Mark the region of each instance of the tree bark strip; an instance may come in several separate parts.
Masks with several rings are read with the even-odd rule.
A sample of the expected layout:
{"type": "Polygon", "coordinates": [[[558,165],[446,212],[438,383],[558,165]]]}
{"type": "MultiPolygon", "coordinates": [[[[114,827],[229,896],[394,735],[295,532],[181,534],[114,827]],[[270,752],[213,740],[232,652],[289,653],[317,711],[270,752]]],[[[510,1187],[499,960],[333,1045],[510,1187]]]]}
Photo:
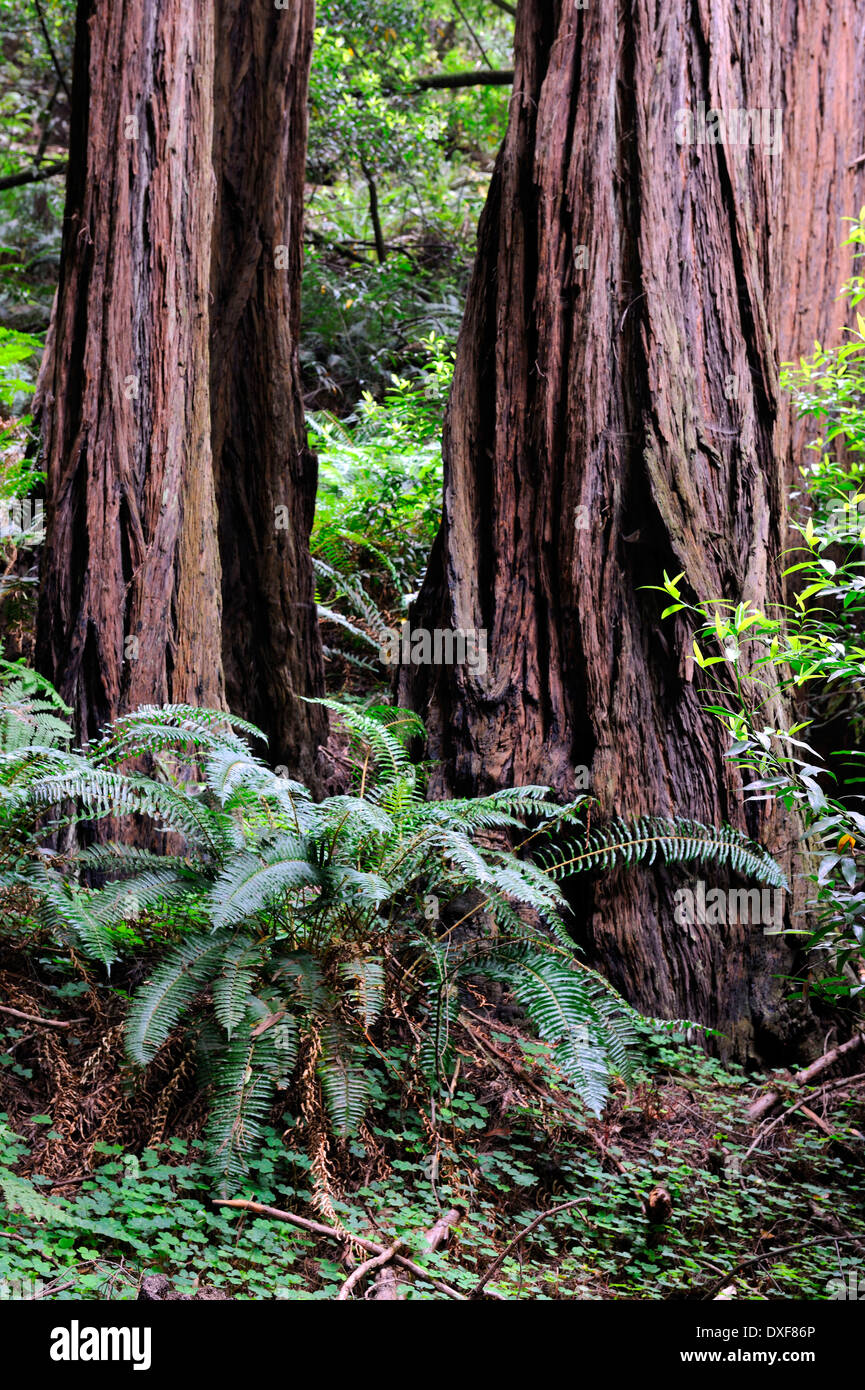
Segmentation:
{"type": "Polygon", "coordinates": [[[37,662],[73,707],[78,733],[88,739],[122,711],[143,703],[182,702],[229,708],[259,724],[270,738],[272,760],[313,781],[316,749],[326,732],[324,713],[297,698],[323,692],[323,668],[308,543],[315,498],[316,462],[306,445],[297,360],[307,88],[314,3],[301,0],[289,10],[218,0],[190,9],[178,0],[130,0],[114,10],[83,0],[77,22],[71,141],[61,278],[37,395],[48,481],[47,527],[38,628],[37,662]]]}

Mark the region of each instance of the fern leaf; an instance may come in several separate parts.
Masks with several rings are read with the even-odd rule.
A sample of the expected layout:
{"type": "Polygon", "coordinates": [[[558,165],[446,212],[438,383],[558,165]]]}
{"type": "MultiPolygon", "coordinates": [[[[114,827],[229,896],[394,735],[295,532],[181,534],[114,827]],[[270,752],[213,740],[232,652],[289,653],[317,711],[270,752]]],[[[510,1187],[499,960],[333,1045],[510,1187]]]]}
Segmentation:
{"type": "Polygon", "coordinates": [[[218,968],[218,961],[227,944],[225,935],[200,934],[186,939],[160,962],[150,980],[139,988],[134,997],[127,1018],[125,1038],[127,1054],[133,1062],[143,1065],[148,1063],[169,1036],[179,1019],[218,968]]]}
{"type": "Polygon", "coordinates": [[[252,991],[255,969],[260,954],[253,943],[245,937],[231,943],[224,952],[219,963],[219,975],[214,979],[213,990],[214,1010],[229,1039],[246,1016],[252,991]]]}
{"type": "Polygon", "coordinates": [[[352,990],[364,1026],[367,1030],[374,1025],[380,1016],[384,1003],[385,972],[382,957],[356,958],[340,965],[340,975],[353,986],[352,990]]]}
{"type": "Polygon", "coordinates": [[[344,1138],[356,1133],[365,1115],[369,1092],[369,1078],[363,1066],[365,1053],[354,1034],[334,1018],[323,1023],[320,1034],[321,1048],[317,1069],[330,1119],[338,1136],[344,1138]]]}
{"type": "Polygon", "coordinates": [[[269,910],[289,894],[304,889],[320,887],[322,882],[321,872],[307,855],[307,847],[300,839],[285,837],[259,854],[241,853],[234,856],[219,876],[210,892],[208,905],[212,924],[217,928],[239,923],[269,910]]]}

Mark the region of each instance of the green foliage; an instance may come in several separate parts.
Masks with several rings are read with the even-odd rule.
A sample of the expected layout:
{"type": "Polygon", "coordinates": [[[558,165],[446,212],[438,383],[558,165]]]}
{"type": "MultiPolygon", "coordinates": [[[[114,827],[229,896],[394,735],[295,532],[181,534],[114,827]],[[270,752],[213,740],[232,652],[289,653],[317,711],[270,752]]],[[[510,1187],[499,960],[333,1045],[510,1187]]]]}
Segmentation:
{"type": "Polygon", "coordinates": [[[467,0],[466,11],[474,10],[474,25],[455,17],[449,6],[439,0],[322,0],[317,11],[317,28],[310,88],[310,148],[311,182],[329,182],[337,171],[371,176],[396,175],[409,185],[454,152],[495,148],[507,117],[507,90],[440,92],[419,90],[418,80],[422,75],[484,66],[477,41],[493,66],[508,66],[512,44],[513,22],[499,10],[467,0]]]}
{"type": "MultiPolygon", "coordinates": [[[[0,94],[0,177],[17,174],[61,160],[68,147],[68,102],[57,75],[35,3],[27,0],[23,3],[0,5],[0,50],[3,56],[3,85],[0,94]]],[[[58,268],[64,195],[64,178],[59,177],[0,191],[0,324],[30,332],[47,328],[58,268]]],[[[40,6],[50,42],[68,80],[71,73],[71,52],[75,15],[75,0],[41,0],[40,6]]]]}
{"type": "Polygon", "coordinates": [[[394,371],[406,379],[424,367],[423,335],[434,333],[454,343],[460,322],[477,225],[495,155],[507,125],[508,87],[477,87],[447,91],[421,90],[417,81],[429,74],[511,64],[513,19],[494,5],[467,0],[457,13],[445,0],[322,0],[318,7],[310,95],[311,114],[306,232],[309,247],[304,274],[302,368],[311,403],[346,413],[365,389],[380,397],[394,371]],[[371,213],[374,196],[384,246],[378,243],[371,213]]]}
{"type": "Polygon", "coordinates": [[[356,414],[345,422],[323,412],[309,416],[310,440],[319,457],[319,487],[311,547],[317,576],[320,613],[328,626],[329,649],[380,674],[379,649],[387,632],[404,619],[409,597],[418,589],[440,518],[442,477],[440,435],[445,402],[453,367],[452,355],[442,340],[432,337],[426,342],[430,364],[417,381],[394,379],[381,404],[367,392],[356,414]]]}
{"type": "Polygon", "coordinates": [[[8,407],[13,407],[20,397],[31,395],[35,389],[32,377],[34,358],[37,363],[42,350],[42,341],[37,336],[0,327],[0,403],[8,407]],[[22,377],[19,369],[25,364],[30,366],[32,375],[28,378],[22,377]]]}
{"type": "Polygon", "coordinates": [[[549,872],[526,851],[582,826],[586,798],[558,806],[545,787],[506,788],[476,800],[424,800],[424,773],[410,759],[406,744],[424,731],[415,715],[385,707],[363,710],[324,700],[348,733],[356,780],[350,792],[316,803],[305,787],[274,772],[250,750],[251,725],[183,706],[147,707],[121,718],[86,755],[70,751],[62,707],[35,679],[13,668],[6,692],[6,750],[0,753],[0,784],[5,785],[7,823],[20,860],[8,881],[26,881],[41,896],[43,919],[56,935],[107,966],[119,955],[128,921],[153,938],[168,906],[169,940],[147,983],[136,992],[127,1018],[126,1045],[130,1061],[145,1066],[184,1020],[192,1020],[213,1082],[210,1147],[230,1182],[242,1178],[277,1088],[287,1088],[301,1053],[307,1079],[314,1070],[331,1126],[345,1140],[356,1132],[367,1110],[376,1046],[369,1029],[380,1028],[383,1041],[399,1019],[423,1019],[408,1084],[426,1089],[434,1105],[453,1077],[452,1032],[466,988],[481,977],[509,987],[546,1046],[561,1085],[599,1114],[613,1073],[628,1074],[633,1036],[632,1013],[599,977],[580,963],[562,918],[568,904],[555,879],[582,870],[651,858],[708,858],[777,882],[773,861],[733,832],[643,819],[582,833],[581,849],[536,850],[549,872]],[[100,845],[80,852],[71,866],[48,863],[38,847],[42,814],[60,800],[74,804],[62,823],[103,816],[134,816],[182,837],[182,851],[162,856],[129,845],[100,845]],[[503,835],[525,830],[534,827],[517,852],[504,847],[503,835]],[[155,775],[122,769],[149,757],[155,775]],[[101,888],[76,880],[76,870],[100,876],[101,888]],[[184,904],[195,904],[184,929],[184,904]]]}
{"type": "Polygon", "coordinates": [[[557,877],[590,869],[612,870],[619,862],[631,866],[644,862],[652,864],[660,857],[665,863],[710,862],[727,866],[742,877],[751,877],[776,887],[787,887],[784,874],[766,850],[730,827],[710,827],[682,818],[676,820],[644,816],[629,822],[614,820],[584,836],[574,853],[559,850],[547,855],[544,862],[548,872],[557,877]]]}
{"type": "MultiPolygon", "coordinates": [[[[863,1181],[842,1147],[861,1120],[861,1100],[828,1097],[832,1140],[792,1118],[745,1159],[753,1137],[741,1121],[753,1091],[753,1076],[704,1057],[675,1036],[660,1040],[639,1024],[653,1075],[639,1074],[628,1094],[618,1092],[610,1128],[594,1136],[560,1123],[554,1130],[535,1092],[503,1103],[460,1083],[442,1102],[443,1171],[431,1186],[428,1136],[422,1118],[389,1077],[408,1066],[408,1053],[397,1045],[388,1050],[389,1071],[372,1078],[369,1135],[378,1162],[348,1200],[336,1200],[336,1216],[346,1229],[381,1240],[405,1238],[414,1258],[464,1294],[518,1231],[544,1212],[547,1218],[505,1261],[491,1288],[506,1300],[702,1298],[723,1275],[742,1299],[826,1300],[847,1272],[861,1267],[863,1181]],[[467,1205],[456,1250],[425,1253],[417,1234],[429,1226],[438,1206],[467,1205]],[[649,1226],[640,1199],[659,1183],[671,1193],[674,1218],[661,1229],[649,1226]],[[549,1208],[577,1197],[582,1206],[551,1217],[549,1208]],[[800,1241],[802,1248],[771,1255],[800,1241]]],[[[58,1197],[44,1194],[48,1179],[20,1177],[28,1146],[6,1126],[0,1126],[0,1184],[16,1184],[0,1216],[0,1284],[18,1297],[134,1299],[141,1274],[161,1272],[182,1292],[192,1292],[199,1281],[246,1300],[333,1299],[346,1276],[333,1244],[253,1213],[215,1209],[208,1200],[215,1175],[200,1148],[177,1138],[137,1155],[97,1143],[93,1171],[58,1197]]],[[[259,1201],[303,1213],[314,1201],[309,1158],[297,1144],[298,1128],[290,1116],[284,1135],[264,1128],[259,1152],[251,1157],[245,1190],[259,1201]]],[[[422,1301],[440,1297],[428,1282],[416,1280],[407,1295],[422,1301]]],[[[488,1039],[499,1047],[514,1046],[514,1037],[492,1026],[488,1039]]],[[[526,1042],[522,1064],[534,1068],[533,1058],[526,1042]]]]}
{"type": "MultiPolygon", "coordinates": [[[[783,574],[794,577],[793,603],[769,612],[758,610],[747,598],[739,604],[715,599],[689,602],[681,590],[684,576],[666,577],[660,589],[669,601],[663,616],[687,615],[694,633],[693,652],[712,702],[707,706],[728,728],[731,740],[728,757],[747,774],[746,790],[753,801],[777,799],[800,817],[803,828],[799,871],[810,881],[812,922],[792,927],[808,949],[807,964],[817,978],[798,985],[839,1001],[865,991],[865,893],[861,846],[865,837],[865,805],[855,789],[864,780],[860,749],[833,750],[824,731],[842,727],[858,744],[865,729],[865,479],[862,474],[865,445],[865,320],[858,313],[841,346],[830,350],[816,343],[813,357],[786,366],[782,382],[791,391],[800,417],[815,420],[820,430],[808,447],[814,459],[800,470],[806,487],[794,493],[800,539],[783,574]],[[777,691],[788,691],[808,717],[788,726],[779,720],[777,691]]],[[[865,296],[865,281],[855,276],[846,289],[852,308],[865,296]]],[[[850,244],[865,246],[865,209],[853,226],[850,244]]]]}

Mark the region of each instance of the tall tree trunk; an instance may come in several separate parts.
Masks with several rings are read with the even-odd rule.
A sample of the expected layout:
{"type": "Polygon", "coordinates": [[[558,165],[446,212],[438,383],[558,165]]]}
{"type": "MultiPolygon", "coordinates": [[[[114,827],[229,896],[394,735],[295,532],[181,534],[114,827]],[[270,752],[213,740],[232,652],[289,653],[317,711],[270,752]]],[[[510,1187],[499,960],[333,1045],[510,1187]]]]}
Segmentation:
{"type": "Polygon", "coordinates": [[[61,273],[51,339],[39,391],[47,483],[47,541],[42,566],[37,661],[73,708],[80,736],[91,737],[117,712],[144,702],[186,701],[218,707],[225,697],[219,646],[220,590],[210,438],[208,289],[214,193],[211,162],[214,37],[211,5],[188,6],[183,0],[146,0],[115,7],[82,0],[77,17],[72,123],[61,273]]]}
{"type": "Polygon", "coordinates": [[[218,0],[214,164],[217,174],[217,208],[211,283],[213,324],[211,382],[213,433],[223,580],[223,656],[229,706],[259,724],[269,736],[272,758],[312,778],[314,754],[326,731],[322,710],[300,703],[298,696],[323,693],[323,665],[308,544],[315,502],[318,463],[307,447],[297,358],[301,277],[301,239],[307,123],[306,98],[314,15],[313,0],[293,0],[289,9],[235,0],[218,0]]]}
{"type": "MultiPolygon", "coordinates": [[[[857,215],[865,200],[865,60],[865,0],[786,0],[781,14],[781,51],[788,56],[782,67],[785,143],[779,272],[781,286],[777,340],[781,360],[795,360],[812,352],[815,339],[828,344],[838,343],[850,308],[838,291],[854,272],[853,249],[842,244],[849,236],[849,218],[857,215]]],[[[793,423],[792,476],[798,483],[803,440],[814,432],[812,424],[793,423]]]]}
{"type": "MultiPolygon", "coordinates": [[[[660,624],[657,597],[642,589],[683,570],[693,593],[771,604],[780,600],[789,424],[777,387],[777,333],[785,300],[782,222],[801,213],[781,206],[784,189],[813,187],[779,118],[802,6],[780,0],[729,6],[702,0],[620,0],[619,5],[522,0],[517,19],[515,83],[509,125],[483,216],[446,428],[444,520],[411,625],[487,631],[488,664],[403,669],[400,692],[427,716],[432,754],[444,760],[446,780],[457,793],[529,781],[575,790],[574,766],[591,765],[591,790],[606,811],[675,814],[749,827],[786,858],[796,827],[744,805],[740,779],[723,758],[726,741],[694,679],[690,634],[684,622],[660,624]],[[758,146],[701,142],[700,103],[729,112],[760,108],[758,146]]],[[[804,1026],[784,1002],[784,985],[772,979],[791,963],[786,946],[757,927],[674,926],[672,876],[644,870],[601,882],[576,905],[581,936],[617,986],[648,1012],[696,1019],[724,1030],[726,1052],[772,1058],[791,1046],[804,1026]]]]}
{"type": "Polygon", "coordinates": [[[119,10],[82,0],[77,23],[71,141],[61,278],[37,396],[48,478],[47,529],[38,624],[37,662],[74,708],[79,734],[89,738],[121,711],[145,702],[181,701],[229,708],[256,721],[270,737],[272,758],[313,779],[316,748],[327,730],[323,713],[297,697],[322,693],[323,667],[308,546],[316,487],[316,460],[306,447],[297,358],[307,91],[313,20],[313,0],[298,0],[288,9],[223,0],[191,8],[177,0],[135,0],[119,10]]]}

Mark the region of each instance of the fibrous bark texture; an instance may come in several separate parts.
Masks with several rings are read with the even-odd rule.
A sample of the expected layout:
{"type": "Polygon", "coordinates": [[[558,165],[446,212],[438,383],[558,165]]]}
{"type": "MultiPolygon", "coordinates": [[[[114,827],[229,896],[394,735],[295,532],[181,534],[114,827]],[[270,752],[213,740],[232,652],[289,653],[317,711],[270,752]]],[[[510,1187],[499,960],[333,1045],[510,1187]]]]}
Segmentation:
{"type": "MultiPolygon", "coordinates": [[[[804,189],[825,192],[838,208],[855,192],[844,163],[861,137],[861,124],[834,158],[835,175],[798,173],[800,117],[787,112],[791,84],[827,95],[834,79],[824,53],[815,79],[802,45],[828,45],[829,3],[819,24],[798,3],[629,0],[611,5],[522,0],[517,20],[516,73],[509,126],[484,213],[446,428],[444,520],[411,625],[487,631],[488,663],[403,671],[400,693],[427,717],[432,755],[444,759],[445,780],[457,793],[531,781],[573,792],[575,766],[587,765],[602,812],[678,814],[750,828],[785,860],[797,829],[778,814],[745,805],[740,778],[723,757],[727,741],[695,677],[690,628],[680,620],[661,622],[658,597],[643,588],[682,570],[694,594],[772,605],[781,601],[789,424],[777,383],[780,326],[795,347],[783,258],[794,254],[827,256],[827,211],[803,207],[804,189]]],[[[729,1053],[770,1057],[794,1045],[804,1025],[784,1003],[788,948],[757,926],[675,926],[671,874],[643,871],[599,882],[575,903],[581,937],[616,985],[644,1010],[719,1027],[729,1053]]],[[[811,164],[838,135],[845,97],[836,87],[832,110],[813,122],[807,147],[811,164]]],[[[810,275],[824,320],[837,266],[810,275]]],[[[861,51],[846,66],[861,71],[861,51]]]]}
{"type": "Polygon", "coordinates": [[[61,272],[51,342],[39,390],[47,484],[47,544],[42,566],[37,661],[73,708],[80,735],[91,738],[117,712],[144,702],[188,701],[217,707],[224,700],[219,644],[220,590],[210,440],[208,291],[213,208],[212,145],[213,23],[209,5],[190,7],[178,0],[111,6],[87,2],[78,7],[72,127],[61,272]]]}
{"type": "Polygon", "coordinates": [[[219,0],[217,11],[216,116],[214,163],[219,182],[212,273],[213,333],[211,367],[213,434],[223,578],[223,657],[229,708],[253,720],[269,735],[272,758],[311,779],[315,752],[326,727],[320,710],[300,702],[298,696],[323,694],[323,668],[309,547],[317,479],[316,459],[307,446],[297,358],[301,279],[301,240],[307,123],[306,94],[313,25],[313,4],[296,2],[287,10],[235,0],[219,0]]]}
{"type": "Polygon", "coordinates": [[[297,361],[307,91],[314,5],[302,0],[287,8],[225,0],[190,6],[179,0],[131,0],[114,7],[83,0],[77,22],[71,146],[60,285],[38,392],[47,476],[47,527],[38,628],[37,662],[73,707],[79,734],[88,739],[118,713],[146,702],[224,706],[259,723],[269,737],[272,759],[309,778],[325,727],[321,712],[298,697],[321,694],[323,679],[308,543],[315,497],[316,464],[306,445],[297,361]]]}

